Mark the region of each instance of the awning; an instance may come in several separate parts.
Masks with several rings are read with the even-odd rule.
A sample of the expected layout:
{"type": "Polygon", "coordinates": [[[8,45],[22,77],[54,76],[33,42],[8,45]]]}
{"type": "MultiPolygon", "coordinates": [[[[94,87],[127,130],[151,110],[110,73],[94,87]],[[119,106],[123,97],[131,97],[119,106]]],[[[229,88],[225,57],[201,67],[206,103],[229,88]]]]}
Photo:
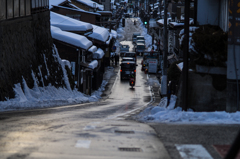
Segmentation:
{"type": "Polygon", "coordinates": [[[93,62],[88,63],[80,62],[80,64],[81,66],[86,68],[95,69],[98,65],[98,61],[96,60],[91,61],[93,62]]]}
{"type": "Polygon", "coordinates": [[[93,53],[93,59],[102,59],[102,58],[105,54],[103,50],[100,48],[99,47],[97,51],[93,53]]]}
{"type": "Polygon", "coordinates": [[[94,45],[89,49],[88,50],[88,51],[93,53],[97,51],[97,47],[94,45]]]}
{"type": "Polygon", "coordinates": [[[85,37],[85,36],[80,35],[65,31],[63,31],[59,28],[57,27],[51,26],[51,32],[52,38],[66,43],[69,44],[70,44],[74,46],[79,47],[86,50],[91,46],[92,46],[92,42],[85,37]]]}
{"type": "Polygon", "coordinates": [[[92,24],[93,30],[94,31],[90,34],[86,36],[92,39],[94,39],[100,41],[104,43],[109,39],[109,34],[110,34],[108,30],[105,28],[95,25],[92,24]]]}
{"type": "Polygon", "coordinates": [[[93,30],[93,26],[89,23],[83,22],[66,16],[59,14],[56,13],[51,11],[50,14],[50,22],[52,26],[59,27],[61,30],[66,31],[80,31],[85,32],[91,30],[93,30]]]}
{"type": "Polygon", "coordinates": [[[97,60],[93,60],[90,64],[89,62],[88,68],[95,69],[98,65],[98,61],[97,60]]]}
{"type": "Polygon", "coordinates": [[[107,42],[106,40],[106,43],[108,46],[112,38],[112,34],[111,33],[107,42]]]}

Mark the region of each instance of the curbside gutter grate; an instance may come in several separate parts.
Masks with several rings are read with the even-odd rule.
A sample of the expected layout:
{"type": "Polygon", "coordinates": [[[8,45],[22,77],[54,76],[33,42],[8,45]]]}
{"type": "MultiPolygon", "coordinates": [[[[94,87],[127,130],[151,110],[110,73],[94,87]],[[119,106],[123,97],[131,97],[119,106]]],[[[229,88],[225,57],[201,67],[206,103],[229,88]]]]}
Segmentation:
{"type": "Polygon", "coordinates": [[[117,148],[121,151],[134,152],[142,152],[142,149],[140,148],[132,148],[122,147],[117,148]]]}

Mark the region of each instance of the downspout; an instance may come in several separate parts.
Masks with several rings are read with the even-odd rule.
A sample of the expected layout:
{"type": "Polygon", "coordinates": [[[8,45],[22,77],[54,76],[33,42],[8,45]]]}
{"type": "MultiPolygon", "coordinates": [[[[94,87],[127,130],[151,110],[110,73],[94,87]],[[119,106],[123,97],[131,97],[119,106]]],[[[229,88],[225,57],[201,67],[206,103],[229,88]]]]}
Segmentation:
{"type": "Polygon", "coordinates": [[[78,89],[80,92],[80,75],[81,71],[80,66],[80,51],[81,50],[77,49],[78,53],[78,82],[77,83],[78,89]]]}
{"type": "Polygon", "coordinates": [[[196,27],[197,23],[197,18],[198,4],[198,0],[195,0],[194,3],[194,24],[196,27]]]}

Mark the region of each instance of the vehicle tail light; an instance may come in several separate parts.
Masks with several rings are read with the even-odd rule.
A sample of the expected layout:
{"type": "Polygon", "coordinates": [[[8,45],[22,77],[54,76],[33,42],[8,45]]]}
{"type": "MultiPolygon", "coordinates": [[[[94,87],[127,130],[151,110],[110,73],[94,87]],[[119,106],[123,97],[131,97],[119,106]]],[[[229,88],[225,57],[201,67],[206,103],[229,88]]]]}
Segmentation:
{"type": "Polygon", "coordinates": [[[133,71],[136,72],[136,70],[133,71]]]}
{"type": "Polygon", "coordinates": [[[122,70],[119,71],[122,72],[122,70]]]}

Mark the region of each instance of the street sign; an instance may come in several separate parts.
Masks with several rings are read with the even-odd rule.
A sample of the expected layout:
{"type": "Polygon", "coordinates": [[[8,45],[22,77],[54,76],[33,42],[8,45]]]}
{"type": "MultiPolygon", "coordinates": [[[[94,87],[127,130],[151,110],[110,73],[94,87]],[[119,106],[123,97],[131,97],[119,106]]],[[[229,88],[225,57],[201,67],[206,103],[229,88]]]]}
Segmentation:
{"type": "Polygon", "coordinates": [[[116,51],[116,46],[113,46],[112,49],[112,51],[116,51]]]}

